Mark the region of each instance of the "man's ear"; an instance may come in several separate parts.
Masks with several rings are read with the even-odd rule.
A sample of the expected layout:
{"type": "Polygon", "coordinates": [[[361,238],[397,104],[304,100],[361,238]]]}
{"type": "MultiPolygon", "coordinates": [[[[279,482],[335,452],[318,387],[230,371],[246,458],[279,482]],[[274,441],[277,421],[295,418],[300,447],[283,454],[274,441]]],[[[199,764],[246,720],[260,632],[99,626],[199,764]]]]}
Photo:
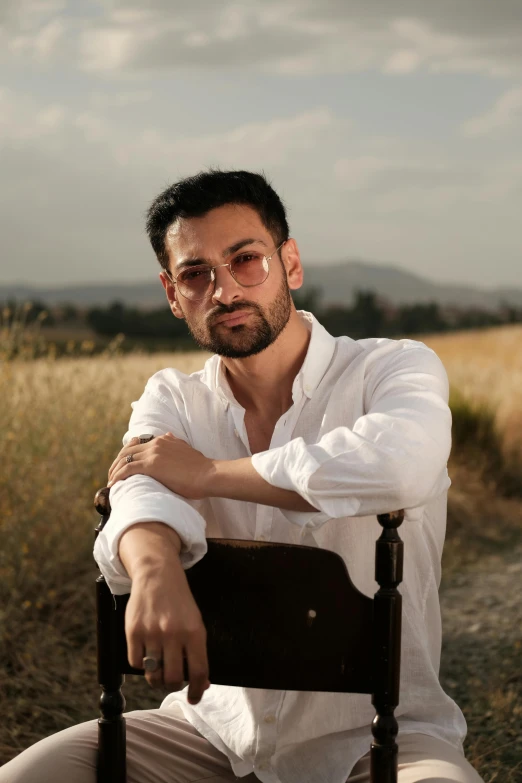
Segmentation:
{"type": "Polygon", "coordinates": [[[159,276],[166,293],[170,308],[174,316],[180,319],[184,320],[185,317],[179,305],[176,287],[163,270],[159,275],[159,276]]]}
{"type": "Polygon", "coordinates": [[[294,290],[299,289],[303,283],[303,270],[300,258],[299,249],[296,242],[293,238],[289,238],[285,243],[281,249],[281,256],[285,268],[289,289],[294,290]]]}

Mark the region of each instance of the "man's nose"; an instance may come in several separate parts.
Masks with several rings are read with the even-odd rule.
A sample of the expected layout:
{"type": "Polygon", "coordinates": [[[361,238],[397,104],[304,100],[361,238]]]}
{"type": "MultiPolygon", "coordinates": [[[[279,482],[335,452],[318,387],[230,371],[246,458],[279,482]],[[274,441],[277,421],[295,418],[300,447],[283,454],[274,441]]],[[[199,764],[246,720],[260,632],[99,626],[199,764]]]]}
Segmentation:
{"type": "Polygon", "coordinates": [[[224,304],[229,304],[234,301],[242,298],[242,288],[232,275],[229,266],[220,266],[215,269],[215,283],[214,292],[212,296],[212,301],[224,304]]]}

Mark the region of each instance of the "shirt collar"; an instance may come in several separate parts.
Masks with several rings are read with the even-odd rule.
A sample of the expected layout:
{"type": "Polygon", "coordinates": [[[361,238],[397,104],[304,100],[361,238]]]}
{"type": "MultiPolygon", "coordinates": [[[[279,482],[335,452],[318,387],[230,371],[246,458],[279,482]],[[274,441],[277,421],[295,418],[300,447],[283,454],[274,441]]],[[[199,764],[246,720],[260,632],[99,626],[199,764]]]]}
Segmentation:
{"type": "Polygon", "coordinates": [[[302,390],[307,397],[311,398],[323,377],[332,359],[336,343],[335,339],[319,322],[312,313],[300,309],[298,313],[307,326],[311,331],[311,336],[306,356],[302,366],[294,381],[293,394],[295,400],[296,384],[300,385],[302,390]]]}
{"type": "MultiPolygon", "coordinates": [[[[323,377],[331,361],[335,348],[336,340],[319,322],[312,313],[302,310],[297,310],[298,314],[311,332],[310,340],[306,356],[302,366],[295,378],[292,389],[294,403],[303,392],[310,399],[323,377]]],[[[216,392],[226,408],[229,404],[238,405],[227,380],[225,372],[225,367],[220,356],[214,354],[206,363],[205,372],[207,384],[212,391],[216,392]]]]}

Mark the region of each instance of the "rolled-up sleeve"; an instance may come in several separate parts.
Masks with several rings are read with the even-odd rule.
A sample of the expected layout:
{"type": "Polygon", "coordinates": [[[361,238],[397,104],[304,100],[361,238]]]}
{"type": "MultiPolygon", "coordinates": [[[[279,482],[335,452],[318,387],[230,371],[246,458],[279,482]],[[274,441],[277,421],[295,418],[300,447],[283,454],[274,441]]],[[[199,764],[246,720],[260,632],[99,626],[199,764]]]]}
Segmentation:
{"type": "Polygon", "coordinates": [[[352,427],[340,426],[323,435],[316,444],[306,444],[303,438],[295,438],[284,446],[256,454],[252,458],[253,466],[266,481],[275,486],[297,492],[320,512],[315,515],[293,512],[287,517],[291,522],[313,528],[321,526],[329,518],[374,515],[399,509],[419,507],[448,489],[451,483],[447,470],[447,462],[451,449],[451,412],[448,406],[449,386],[446,370],[436,353],[420,342],[410,341],[369,368],[365,388],[365,408],[368,412],[356,420],[352,427]]]}
{"type": "MultiPolygon", "coordinates": [[[[181,540],[180,560],[184,568],[188,568],[202,558],[207,550],[205,520],[198,510],[201,501],[188,500],[176,494],[150,476],[135,474],[124,480],[117,481],[110,489],[111,514],[104,528],[97,536],[94,547],[94,557],[113,594],[122,594],[130,592],[131,580],[118,555],[119,542],[124,531],[134,524],[151,521],[165,523],[177,532],[181,540]]],[[[128,430],[123,437],[123,445],[127,444],[132,437],[147,434],[158,436],[171,432],[177,437],[189,442],[175,398],[162,394],[162,386],[156,373],[149,381],[141,398],[136,402],[131,403],[132,411],[128,430]]]]}

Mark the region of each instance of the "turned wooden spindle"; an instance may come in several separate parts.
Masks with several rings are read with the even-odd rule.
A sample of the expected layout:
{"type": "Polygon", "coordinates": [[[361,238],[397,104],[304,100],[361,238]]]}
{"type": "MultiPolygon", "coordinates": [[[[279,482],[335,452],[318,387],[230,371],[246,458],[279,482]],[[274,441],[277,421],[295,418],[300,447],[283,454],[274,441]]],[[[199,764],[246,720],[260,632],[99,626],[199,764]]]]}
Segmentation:
{"type": "MultiPolygon", "coordinates": [[[[98,744],[97,779],[105,781],[109,780],[113,783],[126,783],[126,729],[123,714],[126,702],[121,689],[126,677],[121,672],[118,651],[118,638],[117,627],[111,618],[114,614],[114,598],[107,586],[105,579],[101,573],[96,580],[97,626],[97,659],[98,681],[102,690],[99,702],[100,714],[98,721],[98,744]]],[[[100,519],[95,531],[95,541],[109,519],[111,511],[109,486],[97,490],[94,500],[94,505],[100,519]]],[[[147,443],[155,436],[146,434],[139,437],[139,443],[147,443]]]]}
{"type": "Polygon", "coordinates": [[[384,783],[397,783],[398,755],[398,746],[396,742],[398,726],[394,711],[399,702],[401,638],[402,597],[397,588],[403,578],[403,543],[399,536],[397,529],[404,521],[404,510],[378,515],[377,518],[383,529],[380,537],[376,543],[375,578],[380,587],[374,597],[374,655],[373,668],[375,675],[375,682],[372,702],[377,712],[372,724],[373,741],[371,747],[371,780],[380,781],[384,783]]]}
{"type": "Polygon", "coordinates": [[[110,488],[108,487],[103,487],[97,491],[94,500],[94,505],[97,512],[100,516],[100,520],[98,525],[95,529],[95,540],[108,520],[111,512],[111,508],[109,496],[110,488]]]}
{"type": "MultiPolygon", "coordinates": [[[[125,679],[117,664],[117,637],[115,624],[104,620],[111,615],[113,597],[108,588],[104,577],[101,573],[96,580],[97,626],[97,659],[98,681],[102,691],[99,702],[100,714],[98,721],[98,758],[97,762],[98,780],[102,769],[105,777],[116,783],[126,783],[126,740],[125,721],[123,714],[126,705],[125,698],[121,689],[125,679]]],[[[108,487],[103,487],[96,493],[94,503],[96,510],[100,515],[100,521],[95,530],[95,540],[108,520],[111,512],[108,487]]]]}

